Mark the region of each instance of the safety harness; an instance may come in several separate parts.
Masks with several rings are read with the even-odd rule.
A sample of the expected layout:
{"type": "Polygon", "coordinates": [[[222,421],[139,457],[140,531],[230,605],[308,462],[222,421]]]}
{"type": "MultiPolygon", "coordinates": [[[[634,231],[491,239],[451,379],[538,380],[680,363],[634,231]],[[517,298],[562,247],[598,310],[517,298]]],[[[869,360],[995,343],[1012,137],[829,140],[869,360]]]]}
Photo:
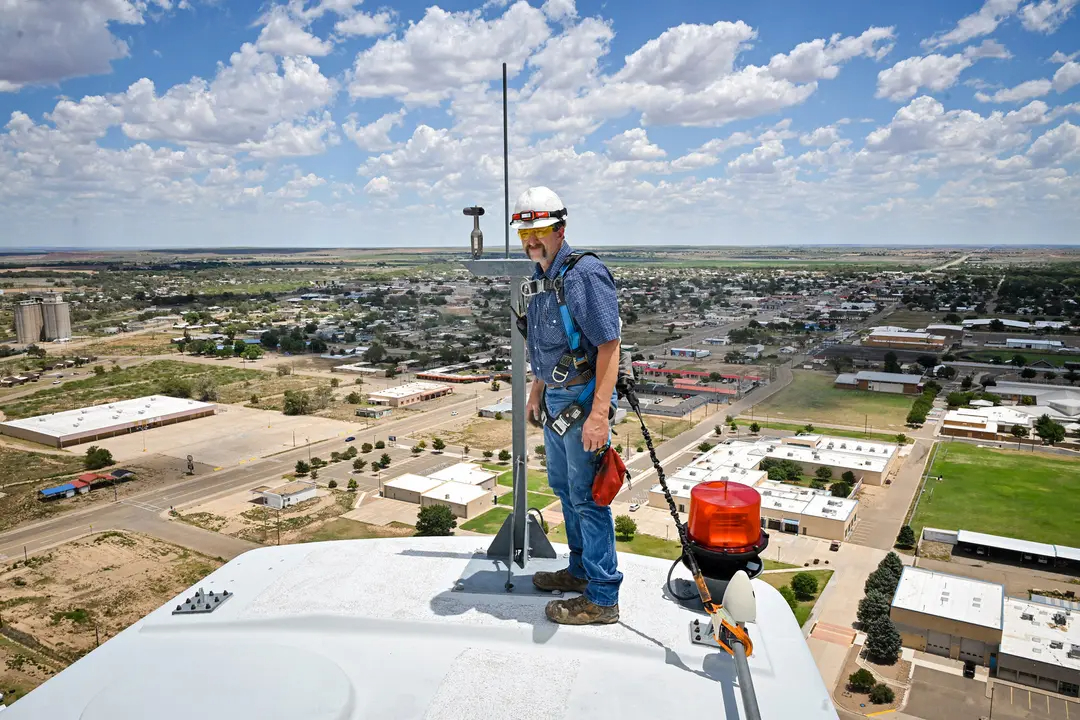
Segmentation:
{"type": "MultiPolygon", "coordinates": [[[[552,373],[552,379],[559,384],[568,380],[571,368],[578,370],[579,376],[588,377],[576,399],[554,418],[547,414],[545,401],[540,403],[545,424],[561,437],[586,415],[584,408],[595,391],[595,370],[586,353],[581,338],[581,333],[570,312],[565,295],[565,276],[585,256],[598,257],[592,252],[577,251],[570,254],[554,279],[544,277],[527,281],[522,284],[522,296],[529,298],[547,292],[555,292],[560,316],[567,339],[570,352],[563,354],[552,373]]],[[[516,322],[524,338],[528,336],[527,315],[518,314],[515,309],[516,322]]]]}

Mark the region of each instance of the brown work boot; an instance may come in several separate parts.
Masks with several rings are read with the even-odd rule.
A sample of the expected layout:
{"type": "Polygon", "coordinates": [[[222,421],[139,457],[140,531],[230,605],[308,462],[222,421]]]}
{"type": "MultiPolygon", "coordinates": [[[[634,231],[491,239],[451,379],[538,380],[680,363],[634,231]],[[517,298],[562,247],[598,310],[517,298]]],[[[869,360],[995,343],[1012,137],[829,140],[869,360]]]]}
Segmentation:
{"type": "Polygon", "coordinates": [[[536,588],[546,591],[584,592],[588,584],[588,579],[578,578],[572,575],[567,567],[556,572],[536,572],[533,577],[533,583],[536,588]]]}
{"type": "Polygon", "coordinates": [[[569,599],[561,600],[554,600],[548,603],[545,610],[548,619],[559,624],[576,625],[599,624],[611,624],[619,621],[619,614],[618,605],[606,607],[597,605],[587,599],[583,594],[569,599]]]}

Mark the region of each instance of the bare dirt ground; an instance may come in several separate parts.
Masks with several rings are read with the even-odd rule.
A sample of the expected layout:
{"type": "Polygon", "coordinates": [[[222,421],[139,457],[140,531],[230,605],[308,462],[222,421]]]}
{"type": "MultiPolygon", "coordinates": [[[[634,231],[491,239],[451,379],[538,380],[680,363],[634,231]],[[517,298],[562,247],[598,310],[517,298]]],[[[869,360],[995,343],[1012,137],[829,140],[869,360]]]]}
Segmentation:
{"type": "Polygon", "coordinates": [[[856,692],[848,688],[848,677],[862,667],[855,660],[864,647],[855,645],[849,651],[844,668],[833,694],[833,698],[836,704],[846,710],[860,715],[895,710],[903,703],[905,694],[910,690],[906,684],[910,669],[910,663],[902,660],[891,666],[883,666],[867,662],[878,678],[879,683],[883,678],[893,690],[895,697],[893,703],[879,704],[870,703],[869,693],[856,692]]]}
{"type": "Polygon", "coordinates": [[[96,646],[97,639],[102,643],[218,568],[221,562],[173,545],[133,533],[104,532],[52,549],[46,553],[0,567],[0,604],[5,622],[0,641],[0,689],[22,695],[96,646]]]}
{"type": "Polygon", "coordinates": [[[434,432],[425,431],[414,435],[415,439],[423,439],[430,445],[434,437],[438,437],[448,444],[453,445],[467,445],[478,448],[501,448],[511,444],[512,440],[512,422],[510,417],[506,416],[501,420],[490,418],[466,418],[462,419],[463,426],[458,429],[444,429],[434,432]]]}
{"type": "Polygon", "coordinates": [[[320,488],[317,492],[317,497],[279,511],[254,501],[255,496],[248,489],[183,510],[181,520],[205,529],[264,544],[280,544],[286,544],[307,541],[325,525],[352,510],[357,493],[340,490],[331,490],[320,488]]]}

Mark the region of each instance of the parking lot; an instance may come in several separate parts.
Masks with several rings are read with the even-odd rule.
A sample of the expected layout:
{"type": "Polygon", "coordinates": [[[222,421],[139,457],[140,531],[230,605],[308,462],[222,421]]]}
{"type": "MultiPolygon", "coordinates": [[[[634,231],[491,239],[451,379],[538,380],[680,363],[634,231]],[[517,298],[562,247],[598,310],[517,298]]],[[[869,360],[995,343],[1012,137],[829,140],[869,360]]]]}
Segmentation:
{"type": "Polygon", "coordinates": [[[993,688],[992,719],[1030,719],[1075,720],[1080,717],[1080,701],[1067,701],[1059,697],[1047,695],[1036,690],[995,683],[993,688]]]}
{"type": "Polygon", "coordinates": [[[923,667],[916,666],[914,670],[908,704],[904,709],[904,713],[929,720],[981,720],[990,714],[990,700],[985,697],[985,683],[923,667]]]}

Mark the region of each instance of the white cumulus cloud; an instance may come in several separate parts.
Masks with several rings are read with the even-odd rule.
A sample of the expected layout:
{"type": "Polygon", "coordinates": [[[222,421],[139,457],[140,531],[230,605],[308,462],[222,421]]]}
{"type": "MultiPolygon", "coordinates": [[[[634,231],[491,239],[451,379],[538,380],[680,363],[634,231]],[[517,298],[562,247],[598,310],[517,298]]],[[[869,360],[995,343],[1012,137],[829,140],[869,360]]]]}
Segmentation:
{"type": "Polygon", "coordinates": [[[1020,4],[1021,0],[986,0],[977,12],[961,18],[953,29],[947,32],[936,35],[923,41],[922,46],[928,49],[938,49],[965,42],[994,32],[1003,20],[1015,13],[1020,4]]]}
{"type": "Polygon", "coordinates": [[[349,116],[342,127],[346,137],[354,143],[359,149],[369,152],[382,152],[392,148],[396,145],[390,139],[388,134],[390,130],[403,124],[406,111],[402,109],[396,112],[385,114],[376,120],[366,125],[359,125],[355,114],[349,116]]]}
{"type": "Polygon", "coordinates": [[[1027,30],[1049,34],[1055,32],[1068,18],[1079,0],[1040,0],[1024,6],[1021,12],[1021,20],[1023,25],[1027,30]]]}

